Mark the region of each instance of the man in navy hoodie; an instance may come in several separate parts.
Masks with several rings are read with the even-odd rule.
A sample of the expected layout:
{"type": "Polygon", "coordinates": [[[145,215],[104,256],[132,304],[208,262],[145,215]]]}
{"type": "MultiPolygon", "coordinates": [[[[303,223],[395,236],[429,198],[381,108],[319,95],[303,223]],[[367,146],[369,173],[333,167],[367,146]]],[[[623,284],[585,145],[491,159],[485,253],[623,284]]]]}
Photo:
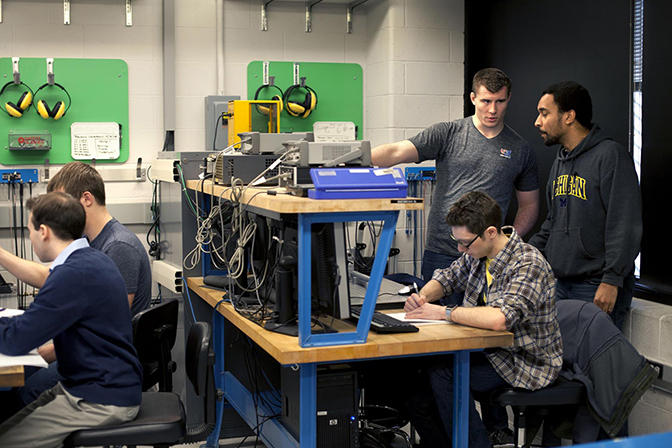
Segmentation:
{"type": "Polygon", "coordinates": [[[634,261],[639,252],[642,232],[641,197],[638,180],[631,154],[621,145],[612,140],[596,125],[592,124],[592,101],[587,90],[576,82],[567,81],[547,86],[538,104],[539,115],[535,123],[546,146],[561,145],[551,171],[546,190],[549,213],[539,232],[531,238],[530,243],[540,249],[550,263],[557,278],[556,299],[577,299],[592,302],[609,314],[617,327],[622,330],[624,318],[631,303],[634,287],[634,261]]]}
{"type": "Polygon", "coordinates": [[[81,204],[67,193],[56,192],[29,199],[27,205],[31,212],[28,226],[33,250],[42,262],[51,262],[50,273],[28,311],[17,317],[0,319],[0,354],[22,355],[53,338],[63,380],[45,392],[35,401],[0,426],[0,446],[58,447],[70,433],[79,429],[120,424],[136,417],[141,400],[141,367],[132,343],[131,318],[124,281],[114,263],[103,253],[89,247],[85,238],[81,238],[85,224],[85,213],[81,204]]]}

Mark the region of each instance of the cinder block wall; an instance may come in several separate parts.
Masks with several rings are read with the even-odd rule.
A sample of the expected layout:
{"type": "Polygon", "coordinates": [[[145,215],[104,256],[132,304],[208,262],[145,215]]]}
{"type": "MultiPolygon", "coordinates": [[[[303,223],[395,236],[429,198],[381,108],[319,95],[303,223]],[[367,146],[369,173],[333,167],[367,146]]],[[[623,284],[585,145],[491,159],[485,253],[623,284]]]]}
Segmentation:
{"type": "MultiPolygon", "coordinates": [[[[634,298],[631,310],[624,326],[624,331],[626,335],[633,344],[647,359],[664,365],[663,369],[672,369],[672,307],[634,298]]],[[[656,388],[652,388],[642,397],[635,407],[629,420],[629,426],[631,435],[667,432],[672,431],[672,392],[666,392],[656,388]]]]}
{"type": "MultiPolygon", "coordinates": [[[[434,123],[463,117],[464,53],[464,3],[459,0],[387,0],[367,2],[367,11],[366,119],[365,136],[375,145],[407,139],[434,123]]],[[[400,248],[400,254],[392,260],[393,271],[420,274],[420,248],[418,230],[409,231],[405,213],[400,213],[393,247],[400,248]],[[416,259],[413,258],[413,243],[416,239],[416,259]]],[[[431,191],[428,187],[425,192],[426,206],[424,219],[417,216],[417,221],[426,227],[426,214],[429,208],[431,191]]],[[[433,166],[433,161],[422,164],[433,166]]]]}

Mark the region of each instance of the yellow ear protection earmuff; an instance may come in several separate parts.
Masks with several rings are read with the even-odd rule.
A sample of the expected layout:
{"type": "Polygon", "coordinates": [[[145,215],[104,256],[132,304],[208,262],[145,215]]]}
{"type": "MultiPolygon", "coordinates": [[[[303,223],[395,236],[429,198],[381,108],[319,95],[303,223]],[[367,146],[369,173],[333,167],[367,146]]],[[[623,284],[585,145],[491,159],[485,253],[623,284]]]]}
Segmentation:
{"type": "Polygon", "coordinates": [[[32,104],[34,95],[32,89],[22,82],[17,84],[11,81],[4,85],[0,91],[0,96],[1,98],[6,89],[12,86],[17,86],[24,85],[28,90],[23,92],[16,103],[7,101],[3,110],[10,116],[18,118],[22,116],[23,114],[32,104]]]}
{"type": "Polygon", "coordinates": [[[69,109],[72,103],[71,97],[65,88],[61,85],[57,83],[50,84],[46,83],[39,87],[35,93],[35,99],[41,90],[48,87],[53,86],[60,88],[66,95],[68,99],[68,105],[66,106],[63,101],[57,101],[51,109],[44,100],[36,100],[36,111],[38,115],[45,119],[53,118],[54,120],[58,120],[64,116],[69,109]]]}
{"type": "MultiPolygon", "coordinates": [[[[262,90],[266,88],[273,88],[277,89],[280,93],[280,95],[274,95],[270,100],[276,101],[280,101],[279,112],[283,110],[283,91],[279,87],[272,84],[264,84],[259,87],[255,93],[254,99],[255,101],[259,99],[259,96],[262,90]]],[[[270,108],[266,106],[257,104],[256,109],[260,114],[268,116],[270,113],[270,108]]]]}
{"type": "Polygon", "coordinates": [[[308,117],[315,108],[318,101],[317,95],[313,89],[307,86],[302,86],[297,84],[289,87],[285,92],[283,96],[285,108],[290,115],[304,118],[308,117]],[[302,89],[306,91],[306,93],[303,102],[297,102],[289,99],[292,94],[296,89],[298,91],[302,89]]]}

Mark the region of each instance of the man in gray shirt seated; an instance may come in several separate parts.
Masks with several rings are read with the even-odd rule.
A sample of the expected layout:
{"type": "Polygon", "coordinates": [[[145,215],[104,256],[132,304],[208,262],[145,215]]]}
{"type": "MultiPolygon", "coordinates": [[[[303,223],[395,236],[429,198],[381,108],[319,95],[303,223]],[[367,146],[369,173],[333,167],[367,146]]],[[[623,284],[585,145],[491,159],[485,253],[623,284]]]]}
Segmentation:
{"type": "Polygon", "coordinates": [[[111,258],[121,273],[126,287],[132,316],[149,307],[151,296],[151,272],[148,256],[144,247],[136,235],[111,216],[106,207],[105,186],[101,176],[92,166],[79,162],[70,162],[58,171],[48,183],[47,192],[58,191],[63,191],[80,200],[86,210],[86,218],[85,235],[89,241],[90,246],[103,252],[111,258]]]}

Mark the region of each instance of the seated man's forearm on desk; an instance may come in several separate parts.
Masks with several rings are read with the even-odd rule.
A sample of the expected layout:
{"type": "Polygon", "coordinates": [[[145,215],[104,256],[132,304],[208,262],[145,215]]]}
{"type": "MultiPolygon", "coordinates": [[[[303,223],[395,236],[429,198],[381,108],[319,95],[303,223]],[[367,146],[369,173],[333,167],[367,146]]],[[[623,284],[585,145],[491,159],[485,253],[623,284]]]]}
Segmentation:
{"type": "MultiPolygon", "coordinates": [[[[506,317],[500,309],[492,306],[472,307],[467,308],[458,306],[452,310],[450,320],[456,323],[474,327],[498,331],[503,331],[507,330],[506,323],[506,317]]],[[[426,292],[424,287],[420,294],[412,294],[407,301],[404,308],[409,318],[437,320],[445,319],[446,313],[446,306],[429,303],[430,299],[440,294],[431,287],[431,280],[428,284],[431,289],[426,292]],[[423,290],[430,296],[424,296],[423,290]]],[[[443,289],[438,282],[434,281],[438,285],[443,289]]]]}

